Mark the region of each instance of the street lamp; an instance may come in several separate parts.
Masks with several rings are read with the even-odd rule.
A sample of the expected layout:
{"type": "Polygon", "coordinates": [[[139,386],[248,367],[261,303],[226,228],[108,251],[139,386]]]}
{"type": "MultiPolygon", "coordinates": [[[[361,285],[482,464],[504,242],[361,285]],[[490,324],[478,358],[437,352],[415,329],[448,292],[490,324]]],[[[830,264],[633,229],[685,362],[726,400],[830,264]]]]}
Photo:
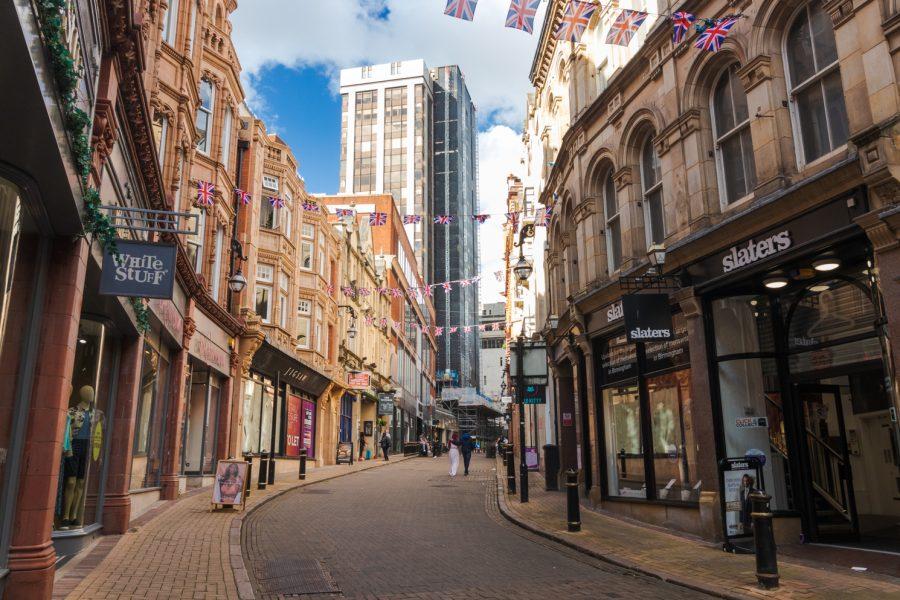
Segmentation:
{"type": "Polygon", "coordinates": [[[229,289],[234,293],[239,293],[243,291],[247,284],[247,281],[242,272],[240,268],[231,276],[228,282],[229,289]]]}
{"type": "Polygon", "coordinates": [[[355,327],[355,319],[350,321],[349,328],[347,332],[346,332],[349,339],[353,339],[356,337],[357,331],[355,327]]]}
{"type": "Polygon", "coordinates": [[[666,247],[661,244],[653,244],[648,249],[648,253],[647,253],[649,261],[655,274],[661,274],[665,265],[666,257],[666,247]]]}
{"type": "Polygon", "coordinates": [[[513,270],[518,280],[523,283],[529,279],[533,271],[533,265],[522,255],[520,249],[520,255],[519,260],[513,270]]]}

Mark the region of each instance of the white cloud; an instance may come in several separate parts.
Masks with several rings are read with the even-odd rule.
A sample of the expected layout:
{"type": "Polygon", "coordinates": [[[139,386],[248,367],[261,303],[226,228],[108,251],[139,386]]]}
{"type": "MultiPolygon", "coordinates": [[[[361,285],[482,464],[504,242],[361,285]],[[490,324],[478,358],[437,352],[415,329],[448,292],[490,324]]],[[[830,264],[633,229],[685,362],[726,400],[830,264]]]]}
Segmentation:
{"type": "Polygon", "coordinates": [[[485,224],[477,226],[481,248],[479,272],[483,274],[480,290],[480,301],[484,303],[505,301],[502,295],[503,285],[494,278],[494,272],[503,269],[504,257],[503,215],[506,211],[507,191],[507,177],[511,174],[521,177],[523,169],[521,162],[522,153],[521,134],[504,125],[496,125],[485,131],[479,133],[478,140],[480,213],[487,213],[493,215],[485,224]]]}
{"type": "Polygon", "coordinates": [[[480,0],[473,23],[443,15],[445,0],[243,0],[233,17],[233,37],[243,67],[254,75],[268,66],[319,67],[334,75],[342,68],[423,57],[430,66],[457,64],[462,69],[483,123],[504,123],[519,128],[523,118],[526,93],[530,86],[528,75],[546,5],[539,9],[535,35],[503,27],[509,4],[504,0],[480,0]],[[378,18],[386,9],[387,19],[378,18]]]}

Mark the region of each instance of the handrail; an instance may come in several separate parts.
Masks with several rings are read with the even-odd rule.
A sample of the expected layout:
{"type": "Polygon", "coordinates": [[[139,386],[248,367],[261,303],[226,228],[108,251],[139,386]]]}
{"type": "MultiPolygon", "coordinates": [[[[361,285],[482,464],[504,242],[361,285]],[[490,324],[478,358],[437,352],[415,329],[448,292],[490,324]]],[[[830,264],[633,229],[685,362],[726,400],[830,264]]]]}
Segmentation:
{"type": "Polygon", "coordinates": [[[844,460],[843,456],[836,451],[826,442],[820,438],[813,432],[806,428],[807,435],[813,439],[826,449],[837,460],[843,465],[845,461],[844,460]]]}
{"type": "Polygon", "coordinates": [[[849,510],[840,503],[840,501],[835,498],[815,482],[813,480],[812,486],[822,497],[830,505],[843,517],[848,521],[852,521],[852,518],[849,513],[849,510]]]}

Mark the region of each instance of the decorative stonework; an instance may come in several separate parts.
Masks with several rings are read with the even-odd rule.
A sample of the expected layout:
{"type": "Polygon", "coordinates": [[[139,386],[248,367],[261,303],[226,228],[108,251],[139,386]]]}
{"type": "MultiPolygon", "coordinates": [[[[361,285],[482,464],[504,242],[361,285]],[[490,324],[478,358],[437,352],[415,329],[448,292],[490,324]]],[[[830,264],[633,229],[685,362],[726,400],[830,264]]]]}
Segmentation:
{"type": "Polygon", "coordinates": [[[632,184],[632,168],[626,166],[615,172],[613,176],[616,188],[618,192],[632,184]]]}
{"type": "Polygon", "coordinates": [[[667,153],[671,147],[695,131],[699,130],[700,126],[700,111],[697,107],[686,111],[662,131],[654,141],[658,155],[661,157],[667,153]]]}
{"type": "Polygon", "coordinates": [[[596,197],[587,197],[575,206],[573,212],[573,218],[576,224],[580,224],[596,212],[596,197]]]}
{"type": "Polygon", "coordinates": [[[183,348],[188,348],[190,343],[191,339],[196,331],[196,321],[192,317],[188,316],[184,318],[184,323],[182,345],[183,348]]]}
{"type": "Polygon", "coordinates": [[[750,91],[762,83],[773,78],[771,57],[764,55],[759,55],[740,68],[737,73],[746,92],[750,91]]]}
{"type": "Polygon", "coordinates": [[[829,14],[834,28],[837,29],[848,21],[853,17],[855,10],[853,6],[853,0],[827,0],[823,5],[823,9],[829,14]]]}

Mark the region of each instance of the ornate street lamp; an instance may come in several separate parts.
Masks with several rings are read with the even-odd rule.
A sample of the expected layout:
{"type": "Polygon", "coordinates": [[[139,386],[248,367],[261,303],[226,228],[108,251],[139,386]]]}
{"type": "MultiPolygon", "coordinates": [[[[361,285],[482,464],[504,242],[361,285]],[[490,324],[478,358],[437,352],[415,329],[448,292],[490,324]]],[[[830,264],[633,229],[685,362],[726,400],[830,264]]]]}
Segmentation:
{"type": "Polygon", "coordinates": [[[247,284],[247,280],[242,273],[240,267],[231,277],[228,282],[229,289],[234,293],[239,293],[243,291],[247,284]]]}
{"type": "Polygon", "coordinates": [[[529,279],[533,271],[533,265],[522,255],[520,249],[520,255],[519,260],[513,270],[518,280],[523,283],[529,279]]]}

